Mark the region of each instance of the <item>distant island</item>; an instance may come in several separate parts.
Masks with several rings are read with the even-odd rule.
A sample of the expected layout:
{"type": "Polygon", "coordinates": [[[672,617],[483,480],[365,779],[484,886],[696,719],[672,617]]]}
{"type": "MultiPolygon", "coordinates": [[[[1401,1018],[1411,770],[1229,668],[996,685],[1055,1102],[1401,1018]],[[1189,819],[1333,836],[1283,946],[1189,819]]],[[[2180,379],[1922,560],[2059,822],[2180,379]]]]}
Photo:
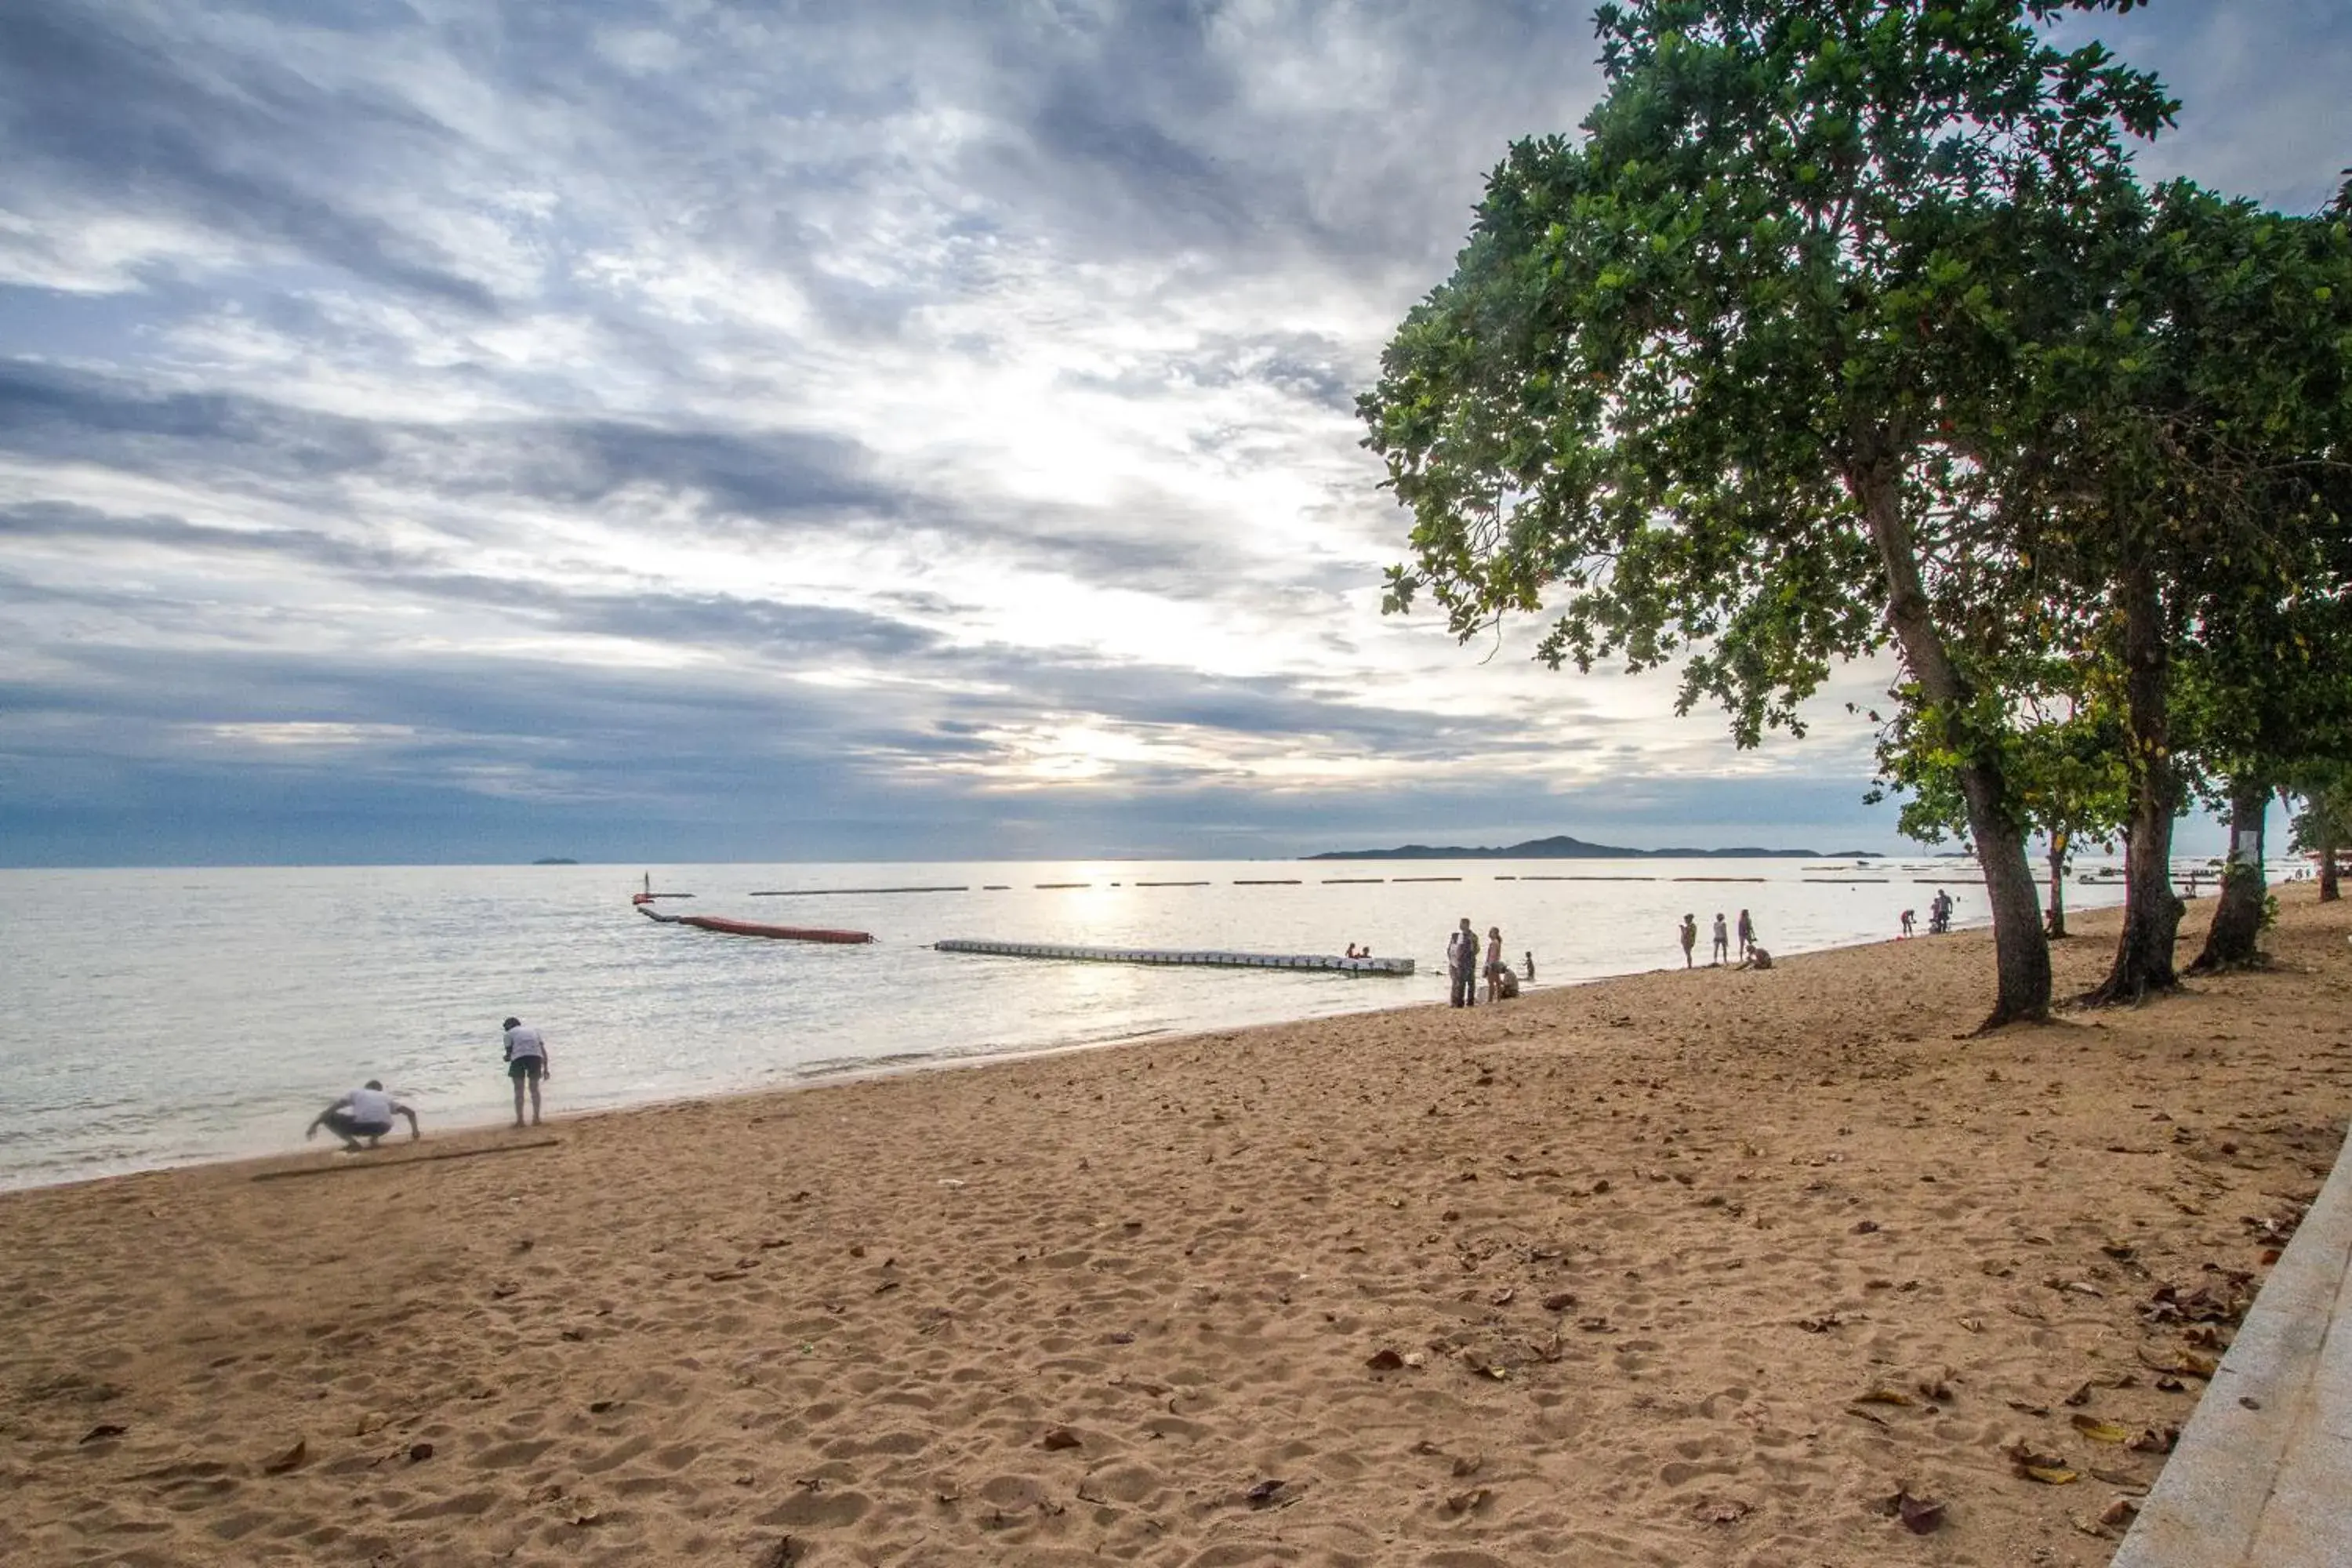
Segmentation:
{"type": "Polygon", "coordinates": [[[1305,858],[1311,860],[1431,859],[1643,858],[1788,858],[1844,859],[1884,858],[1878,852],[1864,850],[1836,851],[1825,857],[1811,848],[1773,849],[1753,847],[1717,848],[1673,847],[1647,850],[1591,843],[1561,834],[1503,847],[1435,847],[1412,844],[1384,849],[1330,851],[1305,858]]]}
{"type": "Polygon", "coordinates": [[[580,864],[578,860],[570,858],[548,857],[534,860],[531,864],[535,866],[574,866],[580,864]]]}

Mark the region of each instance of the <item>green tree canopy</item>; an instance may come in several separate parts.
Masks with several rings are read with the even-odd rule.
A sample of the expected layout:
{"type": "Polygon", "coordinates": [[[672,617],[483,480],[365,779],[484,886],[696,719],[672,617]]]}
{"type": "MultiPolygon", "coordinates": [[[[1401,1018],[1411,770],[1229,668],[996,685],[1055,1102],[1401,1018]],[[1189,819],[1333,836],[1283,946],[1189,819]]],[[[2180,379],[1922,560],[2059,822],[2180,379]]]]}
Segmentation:
{"type": "MultiPolygon", "coordinates": [[[[2020,521],[2016,539],[2069,617],[2063,645],[2099,652],[2120,668],[2126,763],[2132,777],[2126,913],[2115,963],[2095,999],[2128,1001],[2171,984],[2178,910],[2168,875],[2173,819],[2187,801],[2186,753],[2201,748],[2234,777],[2236,808],[2259,816],[2286,733],[2305,726],[2340,684],[2308,680],[2315,638],[2331,647],[2347,562],[2341,506],[2352,368],[2352,255],[2341,219],[2288,217],[2177,182],[2144,200],[2126,189],[2082,213],[2088,274],[2104,292],[2073,324],[2024,343],[2019,419],[2031,438],[1986,446],[1979,455],[2001,510],[2020,521]]],[[[2252,951],[2252,926],[2232,940],[2252,951]]]]}
{"type": "Polygon", "coordinates": [[[2015,787],[2002,771],[2010,704],[1988,673],[2007,654],[2018,588],[2037,568],[2018,552],[1984,453],[2014,440],[2032,343],[2071,331],[2084,307],[2090,216],[2130,186],[2119,138],[2152,132],[2173,110],[2157,83],[2093,44],[2062,50],[2039,27],[2063,10],[2124,6],[2026,0],[1930,5],[1913,0],[1654,0],[1597,13],[1608,90],[1576,142],[1552,136],[1518,142],[1495,172],[1454,276],[1407,317],[1360,408],[1399,500],[1413,512],[1412,563],[1391,573],[1388,603],[1402,609],[1426,589],[1465,638],[1508,612],[1552,614],[1541,654],[1555,664],[1680,665],[1682,710],[1713,698],[1744,745],[1797,717],[1835,661],[1895,645],[1924,733],[1950,753],[1994,909],[2000,988],[1991,1021],[2042,1016],[2049,1005],[2049,967],[2015,787]]]}
{"type": "MultiPolygon", "coordinates": [[[[2000,675],[2000,685],[2014,703],[2013,723],[2002,741],[2000,769],[2013,790],[2017,816],[2030,832],[2044,838],[2049,875],[2045,930],[2052,939],[2066,936],[2063,878],[2072,856],[2086,845],[2111,847],[2130,806],[2130,776],[2123,760],[2123,719],[2116,671],[2103,660],[2052,654],[2022,659],[2000,675]]],[[[1969,839],[1968,811],[1956,774],[1960,757],[1921,730],[1915,703],[1906,700],[1883,723],[1878,755],[1879,777],[1866,799],[1904,795],[1897,825],[1906,835],[1927,843],[1938,843],[1948,834],[1969,839]]]]}

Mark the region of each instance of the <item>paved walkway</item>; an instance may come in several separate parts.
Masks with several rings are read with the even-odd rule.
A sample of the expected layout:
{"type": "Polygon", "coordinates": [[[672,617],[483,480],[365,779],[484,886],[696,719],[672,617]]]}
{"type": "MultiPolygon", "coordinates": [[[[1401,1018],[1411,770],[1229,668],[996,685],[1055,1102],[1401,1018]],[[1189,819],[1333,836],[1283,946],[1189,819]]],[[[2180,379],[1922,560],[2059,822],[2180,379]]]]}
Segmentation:
{"type": "Polygon", "coordinates": [[[2352,1563],[2352,1160],[2340,1151],[2334,1172],[2260,1292],[2113,1563],[2113,1568],[2344,1568],[2352,1563]]]}

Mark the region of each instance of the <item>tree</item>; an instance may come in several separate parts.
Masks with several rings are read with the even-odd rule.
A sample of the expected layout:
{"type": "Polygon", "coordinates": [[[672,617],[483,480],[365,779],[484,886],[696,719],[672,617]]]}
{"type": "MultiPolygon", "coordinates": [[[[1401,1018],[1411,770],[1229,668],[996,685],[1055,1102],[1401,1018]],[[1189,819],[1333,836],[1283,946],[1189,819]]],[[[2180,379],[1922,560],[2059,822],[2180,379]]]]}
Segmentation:
{"type": "MultiPolygon", "coordinates": [[[[2079,625],[2073,646],[2104,647],[2120,668],[2133,805],[2126,822],[2126,907],[2116,959],[2092,1002],[2130,1002],[2177,984],[2173,955],[2180,909],[2169,880],[2171,832],[2190,780],[2182,764],[2195,731],[2177,729],[2178,663],[2200,640],[2216,679],[2212,704],[2241,760],[2254,760],[2265,708],[2286,700],[2278,639],[2342,589],[2346,551],[2339,498],[2352,417],[2347,380],[2352,354],[2352,254],[2341,219],[2286,217],[2178,182],[2144,204],[2125,200],[2097,209],[2088,242],[2096,271],[2113,279],[2105,303],[2082,317],[2074,338],[2032,342],[2025,416],[2039,439],[1989,454],[1992,483],[2017,513],[2040,519],[2031,546],[2054,582],[2064,583],[2079,625]]],[[[2266,799],[2266,781],[2249,775],[2241,800],[2266,799]]]]}
{"type": "Polygon", "coordinates": [[[1608,90],[1574,144],[1555,136],[1517,142],[1494,174],[1454,276],[1412,312],[1385,353],[1380,384],[1359,403],[1399,500],[1413,512],[1413,565],[1391,570],[1387,606],[1402,610],[1425,587],[1465,640],[1509,612],[1556,614],[1539,656],[1585,670],[1604,658],[1641,669],[1681,661],[1680,711],[1712,697],[1744,746],[1775,726],[1801,731],[1798,710],[1835,662],[1894,644],[1920,732],[1949,756],[1993,907],[1999,994],[1987,1025],[2047,1016],[2051,968],[2014,783],[2003,772],[2009,703],[1979,672],[2000,653],[2019,588],[2032,574],[2000,540],[2004,515],[1977,487],[1981,446],[2012,438],[2021,338],[2078,290],[2081,211],[2126,178],[2118,133],[2151,133],[2172,110],[2158,85],[2091,44],[2067,52],[2044,43],[2036,27],[2064,10],[2128,9],[2130,0],[1648,0],[1597,12],[1608,90]]]}
{"type": "Polygon", "coordinates": [[[2320,901],[2336,901],[2340,896],[2336,862],[2338,855],[2352,840],[2352,766],[2335,764],[2306,765],[2297,770],[2293,787],[2305,803],[2292,819],[2292,847],[2298,853],[2315,856],[2318,862],[2320,901]]]}
{"type": "MultiPolygon", "coordinates": [[[[2004,678],[2002,688],[2015,694],[2020,711],[2001,767],[2016,794],[2018,814],[2029,831],[2045,840],[2049,881],[2043,929],[2053,941],[2066,938],[2063,878],[2074,853],[2086,845],[2111,846],[2128,805],[2128,778],[2121,760],[2121,715],[2112,698],[2112,671],[2047,656],[2004,678]]],[[[1912,721],[1913,706],[1906,701],[1885,727],[1878,750],[1879,779],[1866,798],[1875,802],[1895,792],[1906,795],[1897,824],[1905,835],[1932,845],[1952,833],[1968,841],[1968,812],[1956,778],[1956,755],[1929,743],[1912,721]]]]}
{"type": "Polygon", "coordinates": [[[2264,841],[2267,810],[2274,784],[2352,764],[2352,601],[2336,587],[2345,575],[2326,559],[2326,531],[2305,542],[2321,547],[2308,563],[2279,582],[2242,579],[2230,595],[2211,595],[2179,664],[2189,746],[2223,787],[2207,792],[2226,806],[2231,829],[2221,893],[2202,951],[2188,969],[2192,974],[2259,963],[2258,939],[2268,919],[2264,841]]]}

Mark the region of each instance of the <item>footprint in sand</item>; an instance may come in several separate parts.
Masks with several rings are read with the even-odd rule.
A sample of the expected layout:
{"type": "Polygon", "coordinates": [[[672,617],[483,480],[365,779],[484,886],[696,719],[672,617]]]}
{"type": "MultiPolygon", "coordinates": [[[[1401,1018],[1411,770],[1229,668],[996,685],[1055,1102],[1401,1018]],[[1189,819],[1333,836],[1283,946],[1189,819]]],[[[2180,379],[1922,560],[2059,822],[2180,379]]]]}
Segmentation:
{"type": "Polygon", "coordinates": [[[779,1506],[758,1517],[760,1525],[810,1529],[839,1529],[856,1523],[871,1508],[871,1500],[858,1490],[826,1488],[800,1490],[779,1506]]]}

